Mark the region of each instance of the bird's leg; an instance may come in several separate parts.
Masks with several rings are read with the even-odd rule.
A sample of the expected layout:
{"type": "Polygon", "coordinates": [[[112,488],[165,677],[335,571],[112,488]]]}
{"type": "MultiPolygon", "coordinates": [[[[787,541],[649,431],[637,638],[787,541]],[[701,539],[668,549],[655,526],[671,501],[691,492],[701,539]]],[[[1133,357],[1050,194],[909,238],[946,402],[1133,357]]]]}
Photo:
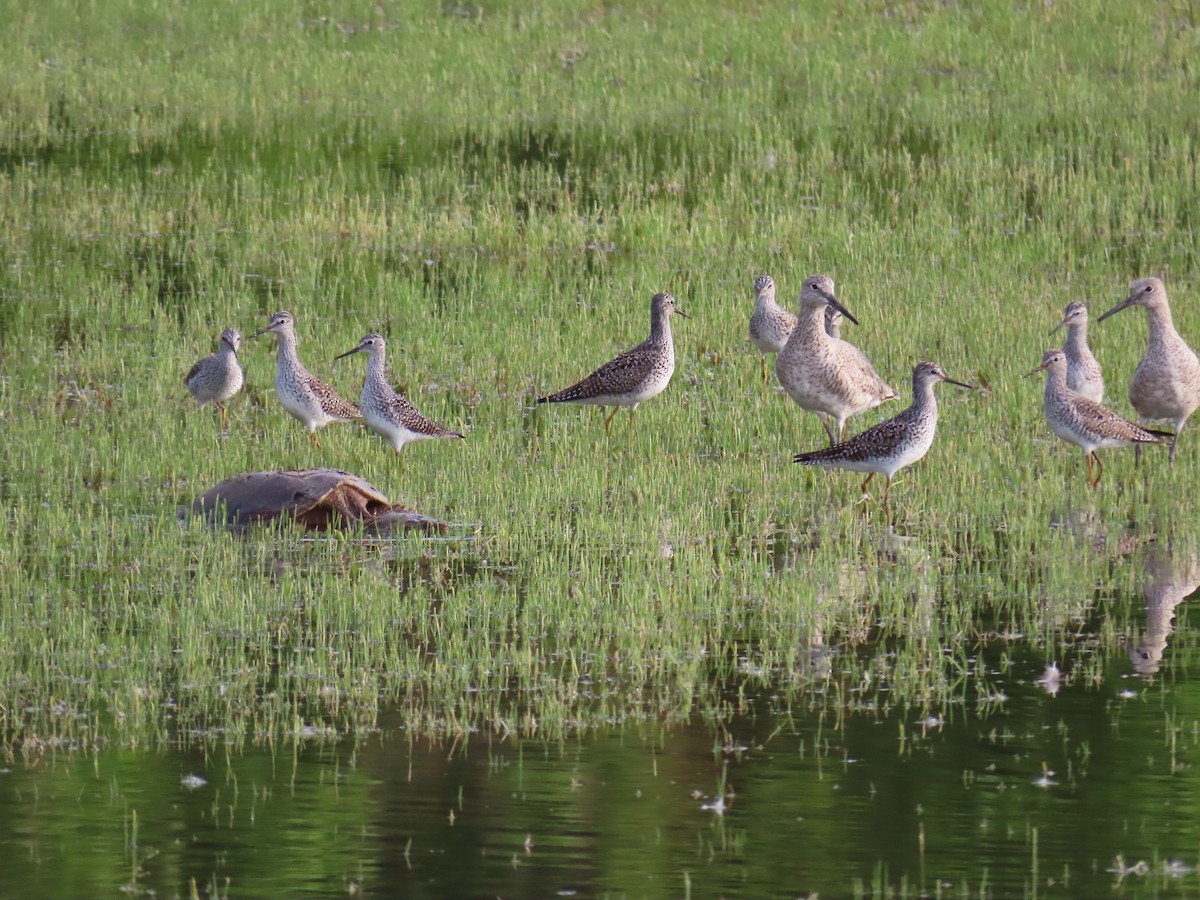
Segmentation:
{"type": "Polygon", "coordinates": [[[829,416],[823,412],[818,414],[829,438],[831,447],[837,446],[838,442],[834,428],[829,416]]]}
{"type": "Polygon", "coordinates": [[[765,385],[767,382],[767,376],[765,362],[765,354],[760,357],[761,364],[762,378],[762,383],[765,385]]]}
{"type": "Polygon", "coordinates": [[[1095,458],[1096,470],[1095,479],[1091,483],[1091,487],[1095,488],[1099,483],[1103,469],[1102,463],[1095,451],[1092,451],[1089,458],[1089,463],[1091,458],[1095,458]]]}
{"type": "Polygon", "coordinates": [[[619,407],[614,406],[612,411],[606,419],[605,422],[605,431],[608,436],[611,432],[611,424],[619,407]]]}
{"type": "Polygon", "coordinates": [[[320,443],[316,433],[315,428],[309,432],[310,441],[310,445],[320,448],[320,443]]]}
{"type": "Polygon", "coordinates": [[[632,408],[629,413],[629,424],[630,430],[632,434],[636,434],[636,429],[635,425],[634,412],[635,412],[632,408]]]}
{"type": "Polygon", "coordinates": [[[221,401],[214,401],[216,405],[221,411],[221,428],[222,432],[227,431],[227,409],[221,401]]]}
{"type": "Polygon", "coordinates": [[[866,511],[872,499],[868,490],[868,486],[873,478],[874,473],[869,473],[867,477],[862,483],[860,487],[861,493],[855,504],[856,507],[861,507],[863,515],[866,515],[866,511]]]}
{"type": "MultiPolygon", "coordinates": [[[[1170,445],[1169,454],[1168,459],[1169,463],[1173,463],[1176,453],[1176,447],[1179,435],[1179,430],[1178,427],[1170,445]]],[[[1140,450],[1140,445],[1138,445],[1138,449],[1140,450]]]]}
{"type": "Polygon", "coordinates": [[[885,476],[885,486],[883,507],[885,516],[888,514],[890,506],[890,490],[891,476],[885,476]]]}

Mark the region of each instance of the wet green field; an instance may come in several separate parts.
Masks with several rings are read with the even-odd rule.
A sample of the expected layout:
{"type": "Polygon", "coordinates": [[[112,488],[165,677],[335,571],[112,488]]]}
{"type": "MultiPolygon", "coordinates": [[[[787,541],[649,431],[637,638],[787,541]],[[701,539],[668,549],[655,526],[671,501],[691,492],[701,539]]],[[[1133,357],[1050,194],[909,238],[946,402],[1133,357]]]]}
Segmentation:
{"type": "Polygon", "coordinates": [[[1163,452],[1107,451],[1100,487],[1088,490],[1082,454],[1046,430],[1036,367],[1068,300],[1086,299],[1111,406],[1132,416],[1124,393],[1147,336],[1138,310],[1095,323],[1139,275],[1164,277],[1180,333],[1199,344],[1199,18],[1195,4],[853,4],[476,4],[125,2],[94,8],[51,2],[10,11],[0,56],[0,747],[0,891],[6,896],[335,896],[1196,896],[1196,637],[1184,601],[1200,582],[1194,488],[1200,468],[1200,427],[1188,426],[1172,467],[1163,452]],[[939,437],[926,459],[896,477],[889,511],[857,503],[860,476],[794,467],[792,455],[824,444],[824,430],[761,375],[746,335],[754,277],[767,271],[790,306],[805,275],[825,271],[862,325],[845,329],[903,398],[851,420],[853,432],[901,411],[916,362],[930,358],[979,390],[942,389],[939,437]],[[386,334],[392,381],[432,417],[468,434],[466,441],[413,445],[401,461],[361,427],[329,426],[315,448],[274,398],[274,337],[246,341],[246,390],[231,402],[228,434],[188,396],[181,377],[228,326],[250,335],[282,308],[295,314],[302,360],[349,398],[362,387],[362,357],[333,361],[370,330],[386,334]],[[451,527],[443,536],[386,539],[270,528],[234,536],[178,514],[199,492],[240,471],[338,466],[451,527]],[[650,294],[665,289],[692,318],[673,320],[678,363],[671,387],[605,432],[601,410],[533,404],[646,337],[650,294]]]}

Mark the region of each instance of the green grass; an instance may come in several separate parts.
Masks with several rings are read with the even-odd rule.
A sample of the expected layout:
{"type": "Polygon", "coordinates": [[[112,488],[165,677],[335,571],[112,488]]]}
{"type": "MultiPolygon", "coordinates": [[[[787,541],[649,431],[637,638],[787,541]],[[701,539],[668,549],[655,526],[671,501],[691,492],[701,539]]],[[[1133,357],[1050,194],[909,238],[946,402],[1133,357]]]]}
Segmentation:
{"type": "MultiPolygon", "coordinates": [[[[1200,109],[1194,4],[898,5],[647,4],[642,6],[139,3],[91,8],[51,2],[15,14],[0,67],[0,498],[2,502],[0,730],[7,745],[271,740],[313,726],[366,732],[384,705],[401,707],[412,732],[435,737],[488,729],[554,739],[615,723],[728,715],[724,686],[782,685],[787,703],[949,709],[967,693],[973,647],[1006,629],[1065,659],[1086,616],[1105,654],[1120,653],[1130,611],[1108,601],[1140,589],[1137,555],[1152,540],[1193,548],[1200,433],[1185,433],[1176,465],[1110,452],[1100,490],[1086,490],[1081,453],[1049,436],[1040,417],[1041,381],[1028,380],[1068,299],[1107,309],[1136,275],[1164,275],[1181,333],[1200,343],[1196,178],[1200,109]],[[755,274],[771,272],[786,298],[814,271],[829,272],[862,326],[847,331],[907,401],[911,366],[928,357],[987,391],[940,390],[943,418],[935,449],[894,484],[892,516],[856,510],[857,477],[797,470],[790,455],[823,443],[821,426],[768,386],[745,337],[755,274]],[[196,413],[180,378],[229,325],[251,334],[277,308],[294,312],[305,363],[352,397],[362,383],[362,360],[332,361],[371,329],[389,337],[391,378],[434,419],[471,430],[463,444],[410,447],[402,468],[379,440],[353,428],[326,428],[317,452],[273,400],[274,338],[251,340],[242,353],[249,387],[231,406],[231,436],[218,438],[212,409],[196,413]],[[304,538],[285,529],[237,538],[176,517],[197,493],[237,471],[333,464],[364,476],[393,498],[456,524],[449,539],[304,538]],[[693,318],[674,322],[679,363],[672,386],[605,437],[598,410],[531,406],[645,336],[649,295],[667,288],[693,318]],[[832,676],[872,695],[809,691],[832,676]],[[831,671],[812,662],[833,647],[831,671]]],[[[1145,324],[1130,312],[1091,330],[1117,409],[1145,339],[1145,324]]],[[[899,402],[852,420],[852,431],[899,411],[899,402]]]]}

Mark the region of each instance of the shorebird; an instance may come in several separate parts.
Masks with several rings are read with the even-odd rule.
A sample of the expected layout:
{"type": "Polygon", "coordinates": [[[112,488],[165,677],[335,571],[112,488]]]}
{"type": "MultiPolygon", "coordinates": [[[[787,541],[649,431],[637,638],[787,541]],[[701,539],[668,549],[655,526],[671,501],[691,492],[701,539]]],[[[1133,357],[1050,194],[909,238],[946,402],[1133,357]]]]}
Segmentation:
{"type": "Polygon", "coordinates": [[[1175,431],[1169,454],[1169,462],[1175,458],[1178,437],[1187,420],[1200,404],[1200,360],[1174,328],[1167,294],[1163,281],[1150,276],[1133,281],[1127,298],[1099,317],[1100,321],[1129,306],[1141,306],[1146,308],[1149,334],[1147,351],[1138,364],[1128,390],[1129,401],[1139,414],[1139,422],[1168,421],[1174,425],[1175,431]]]}
{"type": "Polygon", "coordinates": [[[227,426],[227,410],[224,404],[242,389],[244,382],[244,374],[236,354],[242,343],[239,330],[228,328],[221,333],[217,352],[204,357],[195,363],[184,378],[187,388],[202,408],[211,401],[221,410],[221,430],[225,430],[227,426]]]}
{"type": "Polygon", "coordinates": [[[256,337],[268,332],[275,332],[278,344],[277,367],[274,383],[277,396],[284,409],[308,428],[310,443],[320,446],[315,430],[333,422],[358,420],[363,417],[357,407],[341,398],[329,385],[312,375],[301,363],[297,354],[293,315],[281,310],[270,317],[269,324],[255,332],[256,337]]]}
{"type": "Polygon", "coordinates": [[[922,459],[931,447],[935,436],[938,416],[938,408],[933,389],[934,385],[942,381],[970,389],[971,385],[949,378],[937,363],[923,362],[915,366],[912,377],[913,401],[909,407],[893,418],[873,426],[843,443],[824,449],[796,455],[793,461],[804,465],[869,473],[860,488],[865,498],[871,480],[876,473],[885,475],[884,508],[888,508],[891,480],[896,472],[922,459]]]}
{"type": "Polygon", "coordinates": [[[796,316],[776,303],[775,298],[776,289],[772,276],[762,275],[755,280],[756,306],[749,323],[749,334],[751,342],[764,355],[761,359],[762,381],[766,383],[765,355],[780,352],[785,345],[797,321],[796,316]]]}
{"type": "Polygon", "coordinates": [[[1095,450],[1115,448],[1134,444],[1165,443],[1174,436],[1166,432],[1149,430],[1126,420],[1110,410],[1070,389],[1067,385],[1067,359],[1062,349],[1051,349],[1045,353],[1040,365],[1025,376],[1029,377],[1043,371],[1046,375],[1043,405],[1045,417],[1053,432],[1064,440],[1080,447],[1086,455],[1088,483],[1095,489],[1104,468],[1095,450]],[[1093,459],[1097,468],[1093,479],[1093,459]]]}
{"type": "Polygon", "coordinates": [[[1062,348],[1067,360],[1066,384],[1072,390],[1097,403],[1103,402],[1104,384],[1101,367],[1090,350],[1087,337],[1088,315],[1086,305],[1081,301],[1070,301],[1065,308],[1062,320],[1049,334],[1053,335],[1065,326],[1069,330],[1062,348]]]}
{"type": "Polygon", "coordinates": [[[380,334],[372,332],[364,336],[356,347],[336,357],[340,359],[359,352],[367,354],[367,372],[360,399],[361,414],[368,427],[390,443],[398,456],[407,443],[433,439],[463,439],[464,435],[443,426],[427,418],[409,401],[393,389],[386,377],[386,341],[380,334]]]}
{"type": "Polygon", "coordinates": [[[836,300],[833,280],[825,275],[815,275],[804,280],[800,294],[797,324],[776,360],[776,375],[786,391],[803,409],[816,413],[824,426],[833,447],[843,440],[845,422],[850,417],[899,395],[879,377],[870,361],[853,344],[831,337],[826,333],[824,311],[829,306],[857,325],[857,320],[836,300]]]}
{"type": "Polygon", "coordinates": [[[667,387],[676,365],[669,318],[673,314],[689,317],[677,308],[674,296],[668,292],[654,294],[650,302],[651,331],[649,337],[636,347],[614,358],[574,385],[558,392],[538,399],[537,404],[571,402],[615,407],[605,421],[606,434],[610,433],[611,424],[618,408],[629,408],[631,428],[634,411],[641,402],[657,395],[667,387]]]}
{"type": "Polygon", "coordinates": [[[842,314],[836,309],[831,306],[827,306],[825,310],[825,330],[828,336],[834,339],[841,340],[841,324],[843,320],[842,314]]]}

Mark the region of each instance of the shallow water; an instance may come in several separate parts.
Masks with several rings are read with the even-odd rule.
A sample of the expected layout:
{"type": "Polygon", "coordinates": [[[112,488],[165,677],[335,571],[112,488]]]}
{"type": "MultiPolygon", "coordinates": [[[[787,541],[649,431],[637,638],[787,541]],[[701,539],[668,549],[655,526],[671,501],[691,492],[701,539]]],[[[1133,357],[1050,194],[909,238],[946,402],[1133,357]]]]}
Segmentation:
{"type": "Polygon", "coordinates": [[[1103,655],[1081,627],[1077,649],[1091,668],[1061,659],[1062,682],[1047,683],[1045,651],[1026,638],[992,636],[968,654],[975,671],[957,700],[936,716],[915,708],[878,712],[879,702],[830,704],[829,693],[859,690],[841,679],[852,661],[830,648],[827,678],[787,704],[776,690],[743,696],[733,683],[724,686],[734,713],[724,722],[700,720],[671,726],[650,722],[554,744],[480,732],[461,742],[409,742],[403,709],[384,711],[376,733],[345,739],[303,729],[291,740],[230,753],[99,748],[20,755],[0,771],[4,816],[0,822],[0,896],[136,895],[261,897],[396,896],[478,897],[545,896],[1192,896],[1200,892],[1194,868],[1200,843],[1200,782],[1191,763],[1200,743],[1199,696],[1190,678],[1200,660],[1185,598],[1196,588],[1196,564],[1146,553],[1146,595],[1128,597],[1136,630],[1125,648],[1103,655]]]}

